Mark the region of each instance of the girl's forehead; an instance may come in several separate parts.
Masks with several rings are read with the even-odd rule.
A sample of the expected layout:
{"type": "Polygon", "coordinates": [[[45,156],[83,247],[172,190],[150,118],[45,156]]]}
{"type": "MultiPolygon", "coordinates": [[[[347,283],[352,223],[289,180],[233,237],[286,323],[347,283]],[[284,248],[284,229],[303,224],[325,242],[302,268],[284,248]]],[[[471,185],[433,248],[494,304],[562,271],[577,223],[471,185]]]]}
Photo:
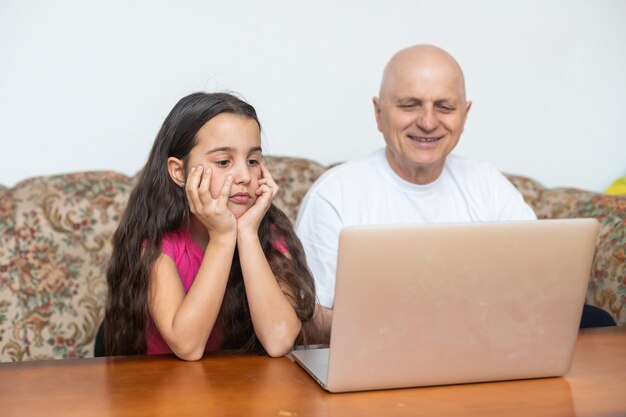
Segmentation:
{"type": "Polygon", "coordinates": [[[197,142],[196,146],[206,150],[213,148],[227,147],[233,150],[242,150],[247,152],[252,148],[256,148],[260,147],[261,140],[259,127],[256,121],[251,118],[230,113],[223,113],[213,118],[203,125],[196,135],[197,142]]]}

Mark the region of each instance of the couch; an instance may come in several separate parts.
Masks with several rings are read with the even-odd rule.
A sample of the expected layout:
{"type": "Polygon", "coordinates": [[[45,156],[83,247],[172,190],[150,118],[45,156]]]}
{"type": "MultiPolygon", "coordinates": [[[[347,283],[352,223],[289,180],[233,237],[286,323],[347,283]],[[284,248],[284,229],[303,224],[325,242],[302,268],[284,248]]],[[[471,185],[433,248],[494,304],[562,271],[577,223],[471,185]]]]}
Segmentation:
{"type": "MultiPolygon", "coordinates": [[[[29,178],[10,188],[0,186],[0,361],[17,361],[64,358],[93,357],[94,336],[102,319],[106,292],[105,270],[111,251],[111,239],[136,178],[113,172],[82,172],[69,174],[29,178]]],[[[569,188],[548,189],[530,178],[508,175],[540,218],[595,217],[601,224],[587,295],[587,303],[598,306],[609,312],[619,325],[626,325],[626,196],[612,196],[569,188]]],[[[310,160],[286,157],[268,157],[268,166],[282,189],[274,202],[295,220],[300,203],[308,188],[328,167],[310,160]]]]}

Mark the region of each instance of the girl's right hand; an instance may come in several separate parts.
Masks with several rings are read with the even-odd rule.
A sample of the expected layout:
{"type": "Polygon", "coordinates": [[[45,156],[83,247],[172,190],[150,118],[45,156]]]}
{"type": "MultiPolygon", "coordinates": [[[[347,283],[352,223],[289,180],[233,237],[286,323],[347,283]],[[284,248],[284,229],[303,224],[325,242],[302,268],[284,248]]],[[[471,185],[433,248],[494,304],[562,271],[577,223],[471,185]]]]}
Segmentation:
{"type": "Polygon", "coordinates": [[[236,233],[237,227],[237,223],[235,218],[227,206],[233,181],[232,177],[228,176],[223,185],[219,195],[215,200],[212,196],[209,189],[211,181],[212,172],[210,168],[205,168],[201,165],[192,168],[185,185],[185,190],[191,211],[207,229],[210,238],[222,235],[236,233]]]}

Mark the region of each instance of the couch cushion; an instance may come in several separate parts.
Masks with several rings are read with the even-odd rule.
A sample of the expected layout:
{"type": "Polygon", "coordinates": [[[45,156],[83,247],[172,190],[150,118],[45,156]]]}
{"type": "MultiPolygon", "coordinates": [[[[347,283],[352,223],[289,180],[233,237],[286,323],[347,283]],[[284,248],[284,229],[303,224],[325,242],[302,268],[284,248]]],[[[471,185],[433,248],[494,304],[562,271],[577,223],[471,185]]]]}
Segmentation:
{"type": "Polygon", "coordinates": [[[83,357],[92,355],[94,337],[102,314],[106,293],[106,267],[111,251],[111,237],[118,223],[132,184],[132,178],[113,172],[87,172],[29,179],[12,188],[14,228],[16,248],[9,264],[10,299],[16,304],[10,306],[13,310],[1,326],[4,332],[0,345],[0,361],[83,357]]]}
{"type": "Polygon", "coordinates": [[[318,163],[307,159],[287,157],[264,157],[267,165],[274,179],[281,189],[274,200],[275,205],[284,211],[294,224],[297,216],[301,201],[313,182],[328,168],[318,163]]]}

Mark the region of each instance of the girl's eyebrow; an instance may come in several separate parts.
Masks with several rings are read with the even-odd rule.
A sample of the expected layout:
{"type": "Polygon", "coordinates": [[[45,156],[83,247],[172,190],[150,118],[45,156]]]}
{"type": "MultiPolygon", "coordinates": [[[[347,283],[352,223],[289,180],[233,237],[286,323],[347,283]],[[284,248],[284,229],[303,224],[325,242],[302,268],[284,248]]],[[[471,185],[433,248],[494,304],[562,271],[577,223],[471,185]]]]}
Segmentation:
{"type": "MultiPolygon", "coordinates": [[[[227,147],[218,147],[211,149],[206,152],[207,155],[212,153],[224,151],[222,152],[233,152],[237,150],[235,148],[226,146],[227,147]]],[[[258,147],[252,147],[250,148],[248,153],[261,152],[262,152],[262,147],[260,146],[256,146],[258,147]]]]}
{"type": "Polygon", "coordinates": [[[211,149],[206,152],[207,155],[213,153],[222,151],[227,152],[231,152],[235,150],[234,148],[230,147],[217,147],[212,149],[211,149]]]}

